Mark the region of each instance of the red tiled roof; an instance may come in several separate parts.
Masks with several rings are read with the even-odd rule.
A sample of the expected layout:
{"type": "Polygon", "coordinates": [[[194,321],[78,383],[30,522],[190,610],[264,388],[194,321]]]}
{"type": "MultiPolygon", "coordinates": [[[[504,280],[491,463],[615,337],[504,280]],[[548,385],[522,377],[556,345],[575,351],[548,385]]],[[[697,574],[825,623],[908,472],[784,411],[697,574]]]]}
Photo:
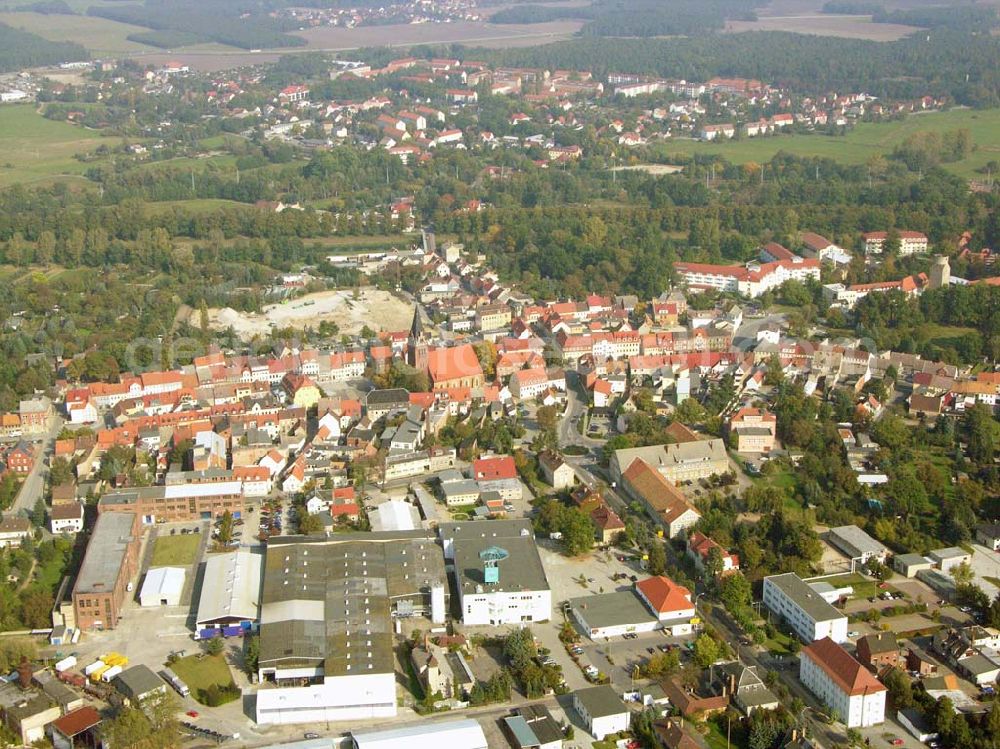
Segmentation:
{"type": "Polygon", "coordinates": [[[815,662],[834,682],[842,691],[851,696],[875,693],[887,690],[883,684],[876,679],[868,670],[842,647],[828,637],[811,643],[803,648],[801,652],[815,662]]]}
{"type": "Polygon", "coordinates": [[[636,586],[658,613],[665,613],[693,608],[690,591],[685,587],[678,584],[664,576],[654,576],[638,582],[636,586]]]}
{"type": "Polygon", "coordinates": [[[495,457],[485,458],[474,461],[473,466],[473,477],[477,480],[489,480],[512,479],[517,477],[517,470],[512,456],[497,456],[495,457]]]}
{"type": "Polygon", "coordinates": [[[444,348],[437,348],[428,352],[428,369],[433,383],[445,382],[465,377],[482,376],[482,370],[474,348],[469,343],[459,346],[444,348]]]}

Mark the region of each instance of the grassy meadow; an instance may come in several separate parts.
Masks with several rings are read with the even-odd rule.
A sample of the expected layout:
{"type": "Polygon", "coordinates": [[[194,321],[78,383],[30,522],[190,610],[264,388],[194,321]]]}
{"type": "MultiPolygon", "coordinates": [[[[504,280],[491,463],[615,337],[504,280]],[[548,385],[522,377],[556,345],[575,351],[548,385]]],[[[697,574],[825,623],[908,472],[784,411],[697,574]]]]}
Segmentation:
{"type": "Polygon", "coordinates": [[[969,179],[981,176],[975,170],[992,160],[1000,160],[1000,108],[985,110],[957,109],[941,112],[930,112],[911,115],[899,121],[859,124],[844,136],[830,136],[817,133],[781,135],[724,142],[706,142],[679,139],[665,143],[660,149],[665,154],[717,154],[734,163],[769,161],[777,152],[782,151],[797,155],[826,157],[846,163],[865,163],[872,155],[887,154],[913,134],[920,132],[942,132],[964,128],[969,130],[975,147],[969,157],[959,162],[944,165],[945,169],[969,179]]]}

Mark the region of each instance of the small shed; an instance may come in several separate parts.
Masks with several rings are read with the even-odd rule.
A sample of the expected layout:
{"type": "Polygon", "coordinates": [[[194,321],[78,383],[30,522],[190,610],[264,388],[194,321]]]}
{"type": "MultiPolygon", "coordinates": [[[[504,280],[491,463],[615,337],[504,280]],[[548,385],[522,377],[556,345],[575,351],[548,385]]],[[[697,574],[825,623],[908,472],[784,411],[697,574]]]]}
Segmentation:
{"type": "Polygon", "coordinates": [[[148,571],[139,594],[140,605],[144,607],[163,606],[174,606],[179,605],[184,585],[186,573],[185,569],[177,567],[159,567],[148,571]]]}

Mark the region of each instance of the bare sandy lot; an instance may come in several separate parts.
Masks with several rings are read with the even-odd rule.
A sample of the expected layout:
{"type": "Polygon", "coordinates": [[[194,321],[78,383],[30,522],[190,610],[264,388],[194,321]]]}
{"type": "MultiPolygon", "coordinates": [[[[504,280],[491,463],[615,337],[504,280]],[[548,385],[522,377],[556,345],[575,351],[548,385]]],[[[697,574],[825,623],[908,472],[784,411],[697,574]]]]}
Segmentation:
{"type": "Polygon", "coordinates": [[[209,310],[209,324],[213,329],[224,330],[231,326],[240,338],[249,339],[256,335],[268,336],[273,328],[317,326],[322,321],[331,321],[337,324],[342,333],[351,334],[359,333],[365,325],[377,331],[398,331],[408,329],[413,315],[412,305],[388,292],[372,288],[361,289],[357,300],[350,289],[313,293],[286,302],[265,306],[261,314],[243,313],[227,308],[209,310]]]}
{"type": "Polygon", "coordinates": [[[870,16],[852,16],[821,14],[796,16],[761,16],[755,21],[729,21],[726,25],[726,31],[734,33],[749,31],[780,31],[846,38],[865,39],[875,41],[892,41],[921,30],[907,25],[872,23],[870,16]]]}
{"type": "Polygon", "coordinates": [[[675,174],[683,171],[684,167],[680,165],[658,164],[646,164],[644,165],[632,165],[615,167],[611,171],[637,171],[644,172],[653,176],[658,176],[675,174]]]}
{"type": "Polygon", "coordinates": [[[373,46],[405,46],[421,44],[463,43],[496,48],[535,45],[567,38],[581,28],[583,22],[567,20],[535,24],[493,24],[485,22],[466,22],[380,26],[363,26],[352,29],[333,27],[321,27],[298,32],[297,35],[307,40],[309,49],[336,51],[373,46]]]}

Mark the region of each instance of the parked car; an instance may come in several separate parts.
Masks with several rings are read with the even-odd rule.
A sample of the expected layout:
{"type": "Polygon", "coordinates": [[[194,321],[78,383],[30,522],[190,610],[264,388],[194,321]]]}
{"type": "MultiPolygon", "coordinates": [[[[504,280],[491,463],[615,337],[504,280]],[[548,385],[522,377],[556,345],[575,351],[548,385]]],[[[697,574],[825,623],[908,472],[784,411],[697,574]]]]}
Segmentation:
{"type": "Polygon", "coordinates": [[[195,718],[199,717],[199,712],[195,710],[187,710],[186,715],[190,717],[195,718]]]}

